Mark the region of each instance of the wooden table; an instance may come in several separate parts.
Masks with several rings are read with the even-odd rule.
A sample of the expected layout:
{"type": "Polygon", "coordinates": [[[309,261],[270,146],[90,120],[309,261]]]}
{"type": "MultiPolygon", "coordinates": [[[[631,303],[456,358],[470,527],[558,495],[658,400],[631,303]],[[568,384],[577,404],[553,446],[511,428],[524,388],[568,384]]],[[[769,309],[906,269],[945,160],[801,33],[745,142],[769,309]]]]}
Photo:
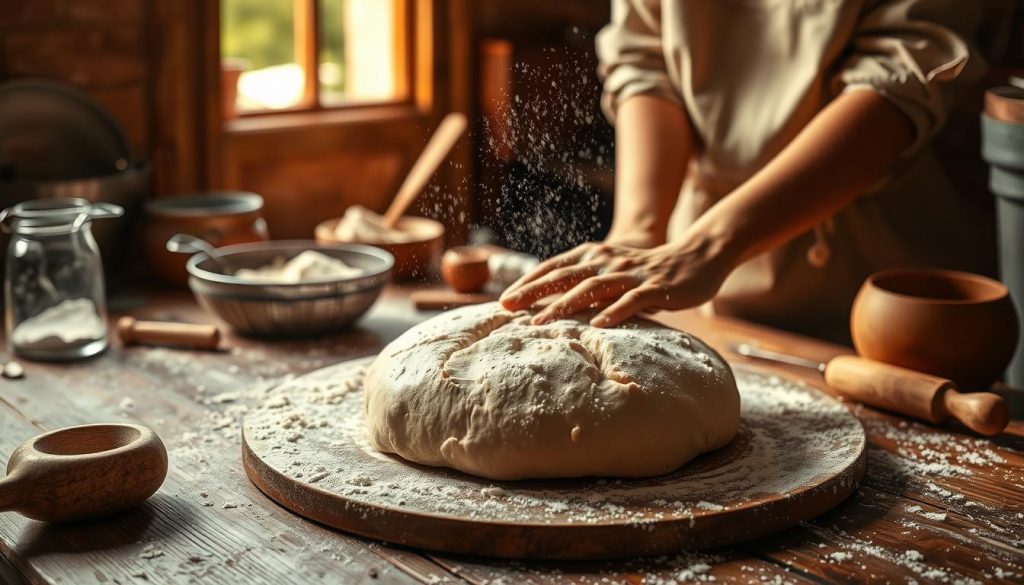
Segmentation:
{"type": "MultiPolygon", "coordinates": [[[[1019,423],[997,440],[983,440],[951,428],[933,428],[851,404],[867,429],[871,446],[868,478],[855,496],[825,516],[779,534],[725,549],[685,552],[672,557],[592,564],[527,564],[421,553],[366,540],[321,527],[289,513],[259,492],[246,478],[240,460],[239,422],[249,404],[277,381],[347,359],[375,353],[383,344],[428,315],[415,312],[403,290],[389,290],[359,326],[348,333],[314,340],[269,343],[231,338],[226,353],[202,353],[159,348],[114,348],[96,360],[64,365],[26,363],[26,379],[0,382],[0,452],[5,457],[17,444],[42,431],[68,425],[105,421],[139,421],[156,429],[168,446],[171,467],[165,485],[142,507],[107,520],[53,527],[11,514],[0,515],[0,550],[21,576],[30,583],[250,583],[279,585],[317,583],[682,583],[688,581],[802,583],[843,581],[921,583],[1024,582],[1024,430],[1019,423]]],[[[823,360],[847,349],[738,322],[683,313],[663,316],[663,321],[689,330],[720,348],[735,340],[750,341],[823,360]]],[[[145,318],[208,321],[186,295],[153,298],[130,313],[145,318]]],[[[790,370],[813,384],[821,384],[812,374],[790,370]]]]}

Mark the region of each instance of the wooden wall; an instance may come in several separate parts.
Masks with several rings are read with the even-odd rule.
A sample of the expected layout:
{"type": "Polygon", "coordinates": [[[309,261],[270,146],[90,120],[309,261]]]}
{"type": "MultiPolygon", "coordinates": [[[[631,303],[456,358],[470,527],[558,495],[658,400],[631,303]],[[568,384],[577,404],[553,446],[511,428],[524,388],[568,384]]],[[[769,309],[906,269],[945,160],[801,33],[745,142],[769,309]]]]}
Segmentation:
{"type": "Polygon", "coordinates": [[[217,4],[203,0],[0,0],[0,79],[27,77],[52,79],[75,85],[108,110],[121,125],[136,158],[151,162],[154,168],[153,191],[158,196],[197,190],[206,186],[206,127],[201,98],[204,39],[200,33],[205,11],[217,4]]]}
{"type": "Polygon", "coordinates": [[[149,59],[151,54],[146,36],[147,0],[0,0],[0,78],[23,77],[40,77],[61,80],[77,86],[113,113],[124,129],[136,155],[147,158],[152,150],[152,108],[149,59]]]}
{"type": "MultiPolygon", "coordinates": [[[[269,188],[275,197],[274,212],[284,214],[287,236],[306,229],[310,221],[297,216],[304,207],[335,213],[340,205],[330,199],[333,189],[346,189],[346,201],[362,202],[369,197],[378,198],[393,187],[416,151],[411,148],[380,151],[336,159],[335,153],[316,160],[302,158],[301,149],[286,149],[287,143],[278,145],[291,168],[287,173],[259,158],[275,150],[256,151],[255,146],[243,146],[234,138],[227,138],[228,160],[222,160],[221,144],[212,147],[221,132],[220,119],[210,117],[208,104],[219,100],[219,90],[204,66],[216,56],[215,40],[205,24],[217,15],[215,0],[0,0],[0,80],[15,77],[42,77],[65,81],[79,87],[114,114],[124,129],[136,156],[154,162],[156,195],[169,195],[206,187],[226,185],[269,188]],[[345,168],[346,180],[324,180],[325,173],[345,168]],[[312,199],[293,205],[289,201],[305,191],[313,193],[312,199]]],[[[463,6],[447,32],[459,31],[465,26],[477,30],[473,38],[449,49],[454,53],[476,59],[483,38],[508,39],[519,49],[561,43],[567,26],[579,26],[591,33],[607,19],[608,0],[472,0],[435,0],[450,13],[451,6],[463,6]]],[[[1012,64],[1024,64],[1022,0],[985,0],[1000,15],[987,38],[994,52],[1002,52],[1012,64]]],[[[436,79],[452,92],[445,101],[474,113],[478,76],[442,67],[436,79]]],[[[424,118],[422,127],[408,131],[421,133],[437,121],[441,109],[424,118]]],[[[468,167],[477,154],[462,149],[460,163],[468,167]]],[[[323,140],[346,141],[323,132],[323,140]]],[[[463,175],[461,189],[474,189],[463,175]]],[[[352,153],[360,147],[349,140],[352,153]]]]}
{"type": "MultiPolygon", "coordinates": [[[[415,0],[424,11],[436,5],[439,22],[427,23],[436,41],[431,80],[431,103],[417,106],[418,119],[411,123],[398,120],[386,128],[368,119],[370,125],[385,131],[368,133],[346,121],[359,115],[343,113],[326,123],[300,124],[288,129],[288,118],[250,125],[241,132],[220,118],[218,8],[215,0],[0,0],[0,80],[21,77],[37,77],[63,81],[78,87],[110,111],[124,129],[136,157],[153,163],[153,195],[166,196],[204,189],[229,188],[250,189],[266,197],[266,215],[274,237],[300,238],[312,236],[312,227],[320,220],[341,214],[346,206],[356,202],[382,209],[425,141],[425,135],[448,109],[466,110],[468,102],[468,69],[452,58],[471,54],[468,44],[469,14],[464,0],[415,0]]],[[[462,192],[469,186],[464,174],[448,168],[435,188],[447,191],[456,183],[462,192]]],[[[465,237],[464,220],[451,226],[456,242],[465,237]]],[[[468,150],[463,146],[456,155],[460,168],[468,168],[468,150]]],[[[457,212],[465,209],[465,191],[454,204],[457,212]]]]}

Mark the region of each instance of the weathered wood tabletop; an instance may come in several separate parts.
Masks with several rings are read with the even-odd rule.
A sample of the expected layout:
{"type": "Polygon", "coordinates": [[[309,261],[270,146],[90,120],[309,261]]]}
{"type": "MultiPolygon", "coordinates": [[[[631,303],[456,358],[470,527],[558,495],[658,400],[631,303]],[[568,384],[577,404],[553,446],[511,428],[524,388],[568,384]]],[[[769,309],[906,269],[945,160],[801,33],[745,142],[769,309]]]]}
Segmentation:
{"type": "MultiPolygon", "coordinates": [[[[429,554],[371,542],[313,524],[274,504],[247,480],[240,459],[240,421],[249,406],[269,387],[285,379],[343,360],[371,354],[411,325],[429,316],[412,309],[407,290],[391,289],[353,331],[310,341],[264,342],[229,337],[227,352],[211,353],[140,347],[115,347],[96,360],[62,365],[27,363],[25,379],[0,382],[0,453],[4,458],[23,441],[40,432],[62,426],[105,421],[137,421],[155,428],[167,444],[171,466],[165,485],[144,506],[106,520],[54,527],[12,514],[0,514],[0,550],[19,574],[30,583],[357,583],[684,583],[693,581],[799,583],[837,582],[960,583],[1024,582],[1024,425],[1015,422],[1008,433],[989,441],[951,427],[935,428],[851,404],[869,434],[869,475],[857,494],[828,514],[787,531],[730,548],[705,551],[682,551],[671,557],[590,564],[535,564],[429,554]]],[[[822,361],[847,349],[739,322],[681,313],[663,316],[662,321],[691,331],[722,350],[731,341],[752,341],[822,361]]],[[[136,316],[163,320],[208,321],[188,295],[154,297],[129,311],[136,316]]],[[[788,373],[820,386],[814,376],[793,368],[788,373]]]]}

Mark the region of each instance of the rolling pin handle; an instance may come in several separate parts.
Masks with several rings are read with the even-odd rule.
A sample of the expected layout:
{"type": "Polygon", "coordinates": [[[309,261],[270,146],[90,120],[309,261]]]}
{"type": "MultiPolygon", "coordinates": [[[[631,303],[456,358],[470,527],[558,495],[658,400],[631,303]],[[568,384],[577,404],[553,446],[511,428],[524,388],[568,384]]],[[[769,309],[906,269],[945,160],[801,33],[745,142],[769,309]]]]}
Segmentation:
{"type": "Polygon", "coordinates": [[[137,344],[166,345],[186,347],[197,349],[215,350],[219,345],[221,336],[218,327],[211,325],[149,321],[140,321],[130,316],[124,316],[117,321],[117,331],[123,343],[127,346],[137,344]]]}
{"type": "Polygon", "coordinates": [[[1009,422],[1009,409],[1005,400],[1000,396],[991,392],[963,393],[951,388],[943,392],[941,404],[936,408],[946,415],[941,418],[951,417],[955,418],[972,430],[982,435],[989,436],[997,435],[1005,429],[1009,422]]]}
{"type": "Polygon", "coordinates": [[[137,321],[134,317],[128,316],[119,318],[116,324],[116,329],[121,340],[126,346],[133,345],[136,343],[133,330],[137,321]]]}

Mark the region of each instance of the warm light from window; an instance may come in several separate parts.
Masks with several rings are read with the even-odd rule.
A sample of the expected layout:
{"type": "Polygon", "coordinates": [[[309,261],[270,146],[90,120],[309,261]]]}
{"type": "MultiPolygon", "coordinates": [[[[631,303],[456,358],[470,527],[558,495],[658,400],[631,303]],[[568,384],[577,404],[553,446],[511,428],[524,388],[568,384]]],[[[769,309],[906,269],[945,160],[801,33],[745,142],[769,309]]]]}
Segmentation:
{"type": "Polygon", "coordinates": [[[348,102],[387,101],[399,98],[399,35],[406,34],[400,12],[400,0],[221,0],[221,47],[226,117],[233,114],[309,107],[342,105],[348,102]]]}

